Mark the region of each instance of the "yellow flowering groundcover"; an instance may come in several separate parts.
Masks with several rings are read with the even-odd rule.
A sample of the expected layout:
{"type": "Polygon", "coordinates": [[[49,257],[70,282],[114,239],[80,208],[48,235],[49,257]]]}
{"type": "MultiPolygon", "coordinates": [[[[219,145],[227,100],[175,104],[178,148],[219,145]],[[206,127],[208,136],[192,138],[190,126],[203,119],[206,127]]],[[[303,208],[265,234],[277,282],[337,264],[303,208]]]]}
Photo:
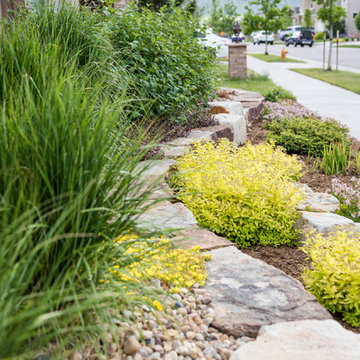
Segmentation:
{"type": "MultiPolygon", "coordinates": [[[[144,281],[152,279],[157,279],[161,281],[163,287],[169,290],[170,293],[180,292],[181,288],[190,288],[196,283],[203,287],[207,276],[205,266],[205,261],[209,259],[209,255],[200,254],[200,247],[194,247],[187,250],[174,248],[171,242],[165,238],[152,238],[148,240],[141,239],[134,235],[121,236],[113,240],[118,246],[130,241],[130,245],[126,247],[126,252],[132,259],[129,265],[125,267],[117,265],[116,264],[109,269],[113,276],[121,282],[132,281],[144,281]]],[[[160,309],[161,303],[154,303],[155,308],[160,309]]]]}
{"type": "Polygon", "coordinates": [[[211,142],[199,142],[194,144],[192,149],[178,159],[176,166],[178,171],[171,177],[171,183],[177,190],[178,197],[194,214],[199,224],[229,239],[237,242],[240,246],[245,247],[252,244],[269,245],[292,244],[297,237],[297,233],[293,226],[298,216],[295,207],[302,197],[295,183],[300,177],[302,166],[295,156],[290,156],[272,144],[262,144],[254,146],[250,144],[242,147],[236,147],[226,139],[222,139],[218,144],[211,142]]]}

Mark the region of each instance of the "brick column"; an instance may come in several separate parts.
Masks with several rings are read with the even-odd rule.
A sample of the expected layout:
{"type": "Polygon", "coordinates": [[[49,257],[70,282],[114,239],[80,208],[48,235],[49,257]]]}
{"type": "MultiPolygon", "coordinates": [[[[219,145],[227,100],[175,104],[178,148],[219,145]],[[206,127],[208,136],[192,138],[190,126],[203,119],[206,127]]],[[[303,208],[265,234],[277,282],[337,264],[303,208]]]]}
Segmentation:
{"type": "Polygon", "coordinates": [[[228,72],[229,78],[240,78],[245,79],[247,76],[246,52],[246,44],[241,43],[237,44],[232,44],[228,45],[228,72]]]}

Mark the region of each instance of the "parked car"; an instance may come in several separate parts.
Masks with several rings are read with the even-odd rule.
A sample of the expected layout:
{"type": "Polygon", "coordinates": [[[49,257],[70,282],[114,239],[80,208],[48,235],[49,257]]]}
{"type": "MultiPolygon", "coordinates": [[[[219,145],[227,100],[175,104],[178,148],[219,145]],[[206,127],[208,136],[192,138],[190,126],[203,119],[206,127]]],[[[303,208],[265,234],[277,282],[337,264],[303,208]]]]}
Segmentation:
{"type": "Polygon", "coordinates": [[[228,57],[228,49],[227,45],[231,43],[231,40],[227,38],[221,37],[213,33],[211,29],[207,29],[205,34],[204,35],[201,31],[196,32],[196,36],[199,40],[200,43],[206,48],[211,48],[215,50],[216,52],[216,56],[220,58],[223,57],[228,57]]]}
{"type": "Polygon", "coordinates": [[[314,32],[310,29],[303,29],[301,30],[296,32],[290,36],[285,39],[285,45],[288,46],[292,43],[295,47],[298,45],[302,46],[307,45],[311,48],[314,42],[314,32]]]}
{"type": "Polygon", "coordinates": [[[297,25],[299,26],[292,26],[288,27],[284,30],[279,30],[276,37],[281,40],[283,41],[287,40],[285,39],[290,36],[294,33],[300,31],[304,27],[297,25]]]}
{"type": "Polygon", "coordinates": [[[253,42],[254,46],[256,44],[260,45],[260,43],[266,43],[273,45],[275,36],[274,34],[269,32],[264,31],[260,31],[253,34],[253,42]]]}

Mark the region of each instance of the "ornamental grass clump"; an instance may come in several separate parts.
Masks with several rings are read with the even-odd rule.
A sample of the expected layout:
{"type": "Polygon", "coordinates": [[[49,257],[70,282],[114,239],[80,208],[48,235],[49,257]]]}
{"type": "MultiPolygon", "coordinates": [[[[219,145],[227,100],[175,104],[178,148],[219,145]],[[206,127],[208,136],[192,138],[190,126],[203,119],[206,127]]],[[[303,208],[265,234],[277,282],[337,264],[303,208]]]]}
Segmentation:
{"type": "Polygon", "coordinates": [[[126,248],[126,255],[133,259],[132,263],[125,269],[116,263],[110,268],[110,272],[119,282],[134,281],[140,282],[149,281],[156,279],[160,280],[164,288],[168,289],[170,293],[179,293],[183,287],[189,289],[196,283],[204,287],[207,276],[205,266],[205,261],[211,257],[205,254],[200,254],[200,247],[193,247],[187,250],[178,248],[174,248],[173,244],[167,238],[152,238],[147,240],[139,239],[136,235],[130,236],[122,236],[115,239],[114,241],[117,246],[122,246],[124,242],[128,244],[126,248]]]}
{"type": "Polygon", "coordinates": [[[303,279],[306,287],[310,290],[320,303],[326,307],[331,313],[340,313],[345,321],[354,326],[360,326],[360,241],[359,232],[355,230],[343,229],[337,231],[326,235],[317,233],[310,236],[305,240],[302,249],[308,256],[311,262],[310,267],[304,270],[303,279]]]}
{"type": "MultiPolygon", "coordinates": [[[[0,255],[0,358],[32,358],[51,342],[56,343],[56,353],[52,353],[49,358],[68,358],[68,347],[76,348],[75,344],[85,339],[99,350],[100,340],[105,331],[103,324],[112,324],[111,316],[104,308],[126,306],[130,300],[120,285],[114,281],[105,289],[99,288],[99,281],[116,258],[122,268],[132,264],[120,247],[116,247],[111,239],[120,234],[137,230],[136,217],[146,209],[152,191],[141,182],[141,171],[137,166],[146,151],[140,147],[141,138],[132,138],[129,129],[131,125],[123,110],[125,102],[130,102],[124,90],[118,89],[120,95],[116,102],[108,90],[103,65],[96,62],[104,59],[100,40],[86,36],[94,33],[92,21],[82,23],[84,13],[70,7],[67,11],[30,13],[25,17],[17,18],[0,27],[0,255]],[[46,31],[40,31],[51,15],[56,26],[43,27],[46,31]],[[96,72],[91,79],[86,76],[90,67],[96,72]],[[65,39],[57,34],[70,37],[65,39]]],[[[149,292],[137,282],[136,288],[144,294],[149,292]]],[[[127,288],[134,287],[129,279],[127,288]]]]}
{"type": "Polygon", "coordinates": [[[171,181],[177,188],[178,197],[194,214],[200,225],[208,228],[221,235],[236,242],[242,247],[249,246],[253,244],[268,245],[293,244],[297,237],[297,233],[293,226],[298,216],[295,207],[301,199],[301,195],[297,189],[294,181],[299,179],[302,166],[296,157],[287,155],[280,149],[271,144],[263,144],[255,146],[250,144],[237,148],[227,140],[223,139],[217,144],[210,142],[194,144],[193,149],[177,160],[177,171],[171,181]]]}
{"type": "Polygon", "coordinates": [[[348,145],[344,143],[333,143],[324,147],[323,156],[322,160],[320,164],[320,169],[324,171],[326,175],[337,174],[345,174],[348,170],[352,163],[351,160],[351,153],[348,145]]]}

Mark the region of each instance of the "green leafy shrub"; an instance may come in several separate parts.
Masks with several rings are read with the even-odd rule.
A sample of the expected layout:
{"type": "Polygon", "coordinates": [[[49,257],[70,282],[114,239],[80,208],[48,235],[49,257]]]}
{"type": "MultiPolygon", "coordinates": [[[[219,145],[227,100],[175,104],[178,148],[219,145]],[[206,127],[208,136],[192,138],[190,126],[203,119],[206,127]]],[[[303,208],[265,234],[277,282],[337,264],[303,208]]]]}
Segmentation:
{"type": "MultiPolygon", "coordinates": [[[[323,40],[324,38],[324,32],[319,32],[315,34],[314,39],[317,40],[323,40]]],[[[329,39],[329,35],[327,31],[326,34],[326,39],[329,39]]]]}
{"type": "Polygon", "coordinates": [[[290,92],[280,87],[276,87],[272,88],[269,88],[265,90],[261,90],[260,93],[264,96],[265,100],[265,101],[272,102],[277,102],[282,99],[292,99],[296,100],[295,96],[290,92]]]}
{"type": "Polygon", "coordinates": [[[331,313],[340,313],[345,321],[354,326],[360,326],[360,265],[359,261],[360,255],[360,242],[359,233],[355,230],[344,229],[328,235],[317,234],[307,238],[302,248],[311,260],[311,266],[304,271],[303,278],[307,288],[312,292],[319,302],[327,308],[331,313]]]}
{"type": "Polygon", "coordinates": [[[217,145],[211,142],[195,144],[192,150],[177,160],[177,171],[171,181],[178,189],[178,197],[194,214],[200,225],[207,227],[244,247],[254,244],[269,245],[291,244],[296,238],[296,232],[292,227],[298,215],[295,210],[295,206],[300,199],[300,194],[291,180],[300,178],[301,165],[296,158],[285,154],[280,150],[269,144],[263,144],[256,146],[248,145],[236,149],[228,140],[223,140],[217,145]]]}
{"type": "MultiPolygon", "coordinates": [[[[130,86],[129,91],[137,97],[152,100],[152,108],[148,110],[151,117],[158,116],[175,120],[181,118],[181,113],[188,108],[195,108],[201,101],[206,103],[209,96],[212,92],[213,83],[212,78],[215,57],[213,53],[209,52],[200,44],[195,36],[197,24],[187,12],[178,8],[171,11],[164,9],[158,13],[153,12],[147,9],[138,10],[135,6],[129,6],[120,16],[113,19],[111,39],[118,53],[120,64],[124,66],[135,79],[136,86],[130,86]]],[[[140,116],[134,112],[133,117],[140,116]]]]}
{"type": "Polygon", "coordinates": [[[280,99],[286,97],[284,96],[284,92],[282,89],[278,88],[271,88],[261,91],[261,93],[264,97],[266,102],[267,101],[274,102],[278,102],[280,99]]]}
{"type": "Polygon", "coordinates": [[[302,154],[321,157],[323,155],[324,147],[334,142],[344,143],[347,146],[349,146],[348,129],[344,126],[332,120],[322,120],[316,117],[286,118],[280,117],[275,119],[271,122],[266,124],[265,127],[269,131],[267,135],[267,139],[273,141],[278,145],[282,146],[290,153],[302,154]]]}

